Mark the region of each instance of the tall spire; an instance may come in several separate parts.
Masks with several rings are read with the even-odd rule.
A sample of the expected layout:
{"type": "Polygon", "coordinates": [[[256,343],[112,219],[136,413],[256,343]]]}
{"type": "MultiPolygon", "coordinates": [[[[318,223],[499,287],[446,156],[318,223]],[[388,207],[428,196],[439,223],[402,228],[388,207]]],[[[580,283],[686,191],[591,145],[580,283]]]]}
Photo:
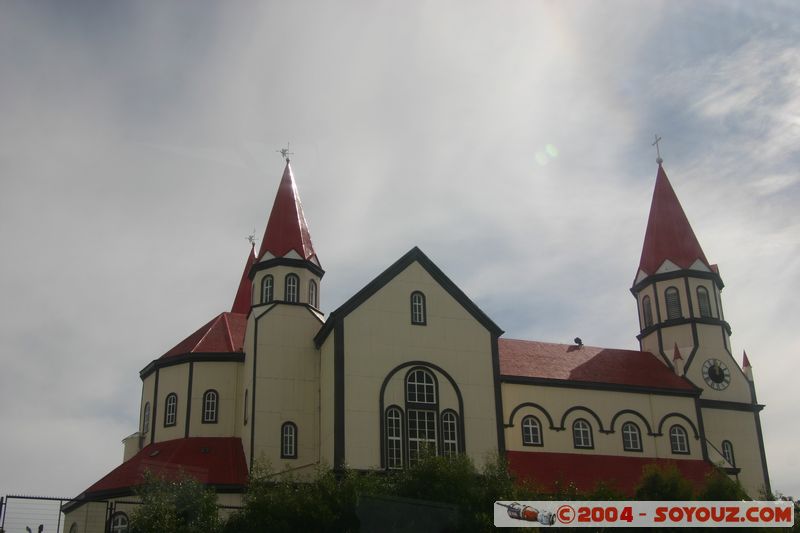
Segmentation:
{"type": "Polygon", "coordinates": [[[267,251],[275,257],[283,257],[294,249],[301,259],[318,262],[313,248],[307,223],[303,213],[302,207],[288,157],[286,163],[257,258],[261,260],[267,251]]]}
{"type": "Polygon", "coordinates": [[[648,275],[654,274],[666,259],[683,269],[689,269],[698,259],[710,270],[710,266],[661,164],[659,164],[658,170],[642,252],[638,269],[648,275]]]}
{"type": "Polygon", "coordinates": [[[234,313],[245,314],[249,313],[251,306],[252,281],[249,276],[252,265],[256,262],[254,247],[254,243],[252,243],[245,265],[237,292],[230,312],[234,313]]]}

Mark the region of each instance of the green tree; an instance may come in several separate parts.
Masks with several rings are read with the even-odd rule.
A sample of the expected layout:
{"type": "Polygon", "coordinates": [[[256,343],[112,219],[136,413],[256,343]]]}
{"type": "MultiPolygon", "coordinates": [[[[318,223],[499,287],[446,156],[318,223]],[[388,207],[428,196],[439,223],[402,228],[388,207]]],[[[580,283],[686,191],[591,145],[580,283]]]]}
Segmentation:
{"type": "Polygon", "coordinates": [[[220,531],[220,520],[214,491],[205,487],[193,478],[184,476],[176,480],[167,480],[146,471],[145,482],[137,491],[142,503],[131,515],[130,529],[132,533],[162,533],[167,531],[177,533],[214,533],[220,531]]]}
{"type": "Polygon", "coordinates": [[[693,488],[690,482],[683,477],[676,466],[672,465],[661,467],[654,464],[646,466],[643,470],[643,474],[637,487],[635,493],[636,500],[665,500],[670,501],[691,500],[693,496],[693,488]]]}
{"type": "Polygon", "coordinates": [[[697,495],[697,499],[703,501],[738,501],[750,499],[738,481],[734,481],[727,475],[718,469],[714,469],[706,478],[705,484],[697,495]]]}

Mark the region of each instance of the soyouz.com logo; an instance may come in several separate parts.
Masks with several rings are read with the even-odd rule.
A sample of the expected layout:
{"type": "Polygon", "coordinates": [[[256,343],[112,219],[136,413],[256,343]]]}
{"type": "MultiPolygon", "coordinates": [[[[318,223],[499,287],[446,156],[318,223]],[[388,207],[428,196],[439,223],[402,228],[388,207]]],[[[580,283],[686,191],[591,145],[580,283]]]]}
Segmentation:
{"type": "Polygon", "coordinates": [[[698,527],[791,527],[794,523],[794,507],[792,502],[750,501],[723,501],[709,502],[687,501],[626,501],[618,502],[596,501],[529,501],[523,502],[497,501],[494,507],[494,526],[501,527],[698,527]]]}

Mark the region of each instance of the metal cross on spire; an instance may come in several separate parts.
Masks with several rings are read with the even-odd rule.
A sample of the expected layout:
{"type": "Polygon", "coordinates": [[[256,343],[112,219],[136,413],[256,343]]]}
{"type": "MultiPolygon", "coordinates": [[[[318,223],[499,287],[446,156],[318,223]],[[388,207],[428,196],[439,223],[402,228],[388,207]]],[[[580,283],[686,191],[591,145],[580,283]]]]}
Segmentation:
{"type": "Polygon", "coordinates": [[[288,163],[290,162],[289,154],[290,155],[294,155],[294,153],[289,151],[289,143],[287,142],[286,148],[281,148],[283,149],[276,150],[276,152],[280,153],[283,159],[288,163]]]}
{"type": "Polygon", "coordinates": [[[663,162],[663,160],[660,155],[659,143],[662,139],[656,133],[655,135],[655,139],[653,143],[651,145],[656,147],[657,153],[657,157],[656,161],[660,166],[663,162]]]}

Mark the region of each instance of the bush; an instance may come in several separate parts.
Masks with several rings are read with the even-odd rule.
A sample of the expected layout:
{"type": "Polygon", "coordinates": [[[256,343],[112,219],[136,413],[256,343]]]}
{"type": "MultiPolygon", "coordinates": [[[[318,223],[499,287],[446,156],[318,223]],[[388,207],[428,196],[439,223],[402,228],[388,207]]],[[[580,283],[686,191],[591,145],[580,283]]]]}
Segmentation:
{"type": "Polygon", "coordinates": [[[130,529],[131,533],[162,533],[166,531],[178,533],[214,533],[220,530],[220,526],[215,493],[192,478],[186,477],[171,481],[159,477],[149,472],[145,472],[145,482],[137,491],[142,503],[131,515],[130,529]]]}
{"type": "Polygon", "coordinates": [[[691,500],[693,496],[693,489],[691,483],[682,476],[676,466],[672,465],[665,467],[661,467],[654,464],[645,466],[643,470],[643,474],[635,493],[636,500],[663,500],[670,501],[691,500]]]}

